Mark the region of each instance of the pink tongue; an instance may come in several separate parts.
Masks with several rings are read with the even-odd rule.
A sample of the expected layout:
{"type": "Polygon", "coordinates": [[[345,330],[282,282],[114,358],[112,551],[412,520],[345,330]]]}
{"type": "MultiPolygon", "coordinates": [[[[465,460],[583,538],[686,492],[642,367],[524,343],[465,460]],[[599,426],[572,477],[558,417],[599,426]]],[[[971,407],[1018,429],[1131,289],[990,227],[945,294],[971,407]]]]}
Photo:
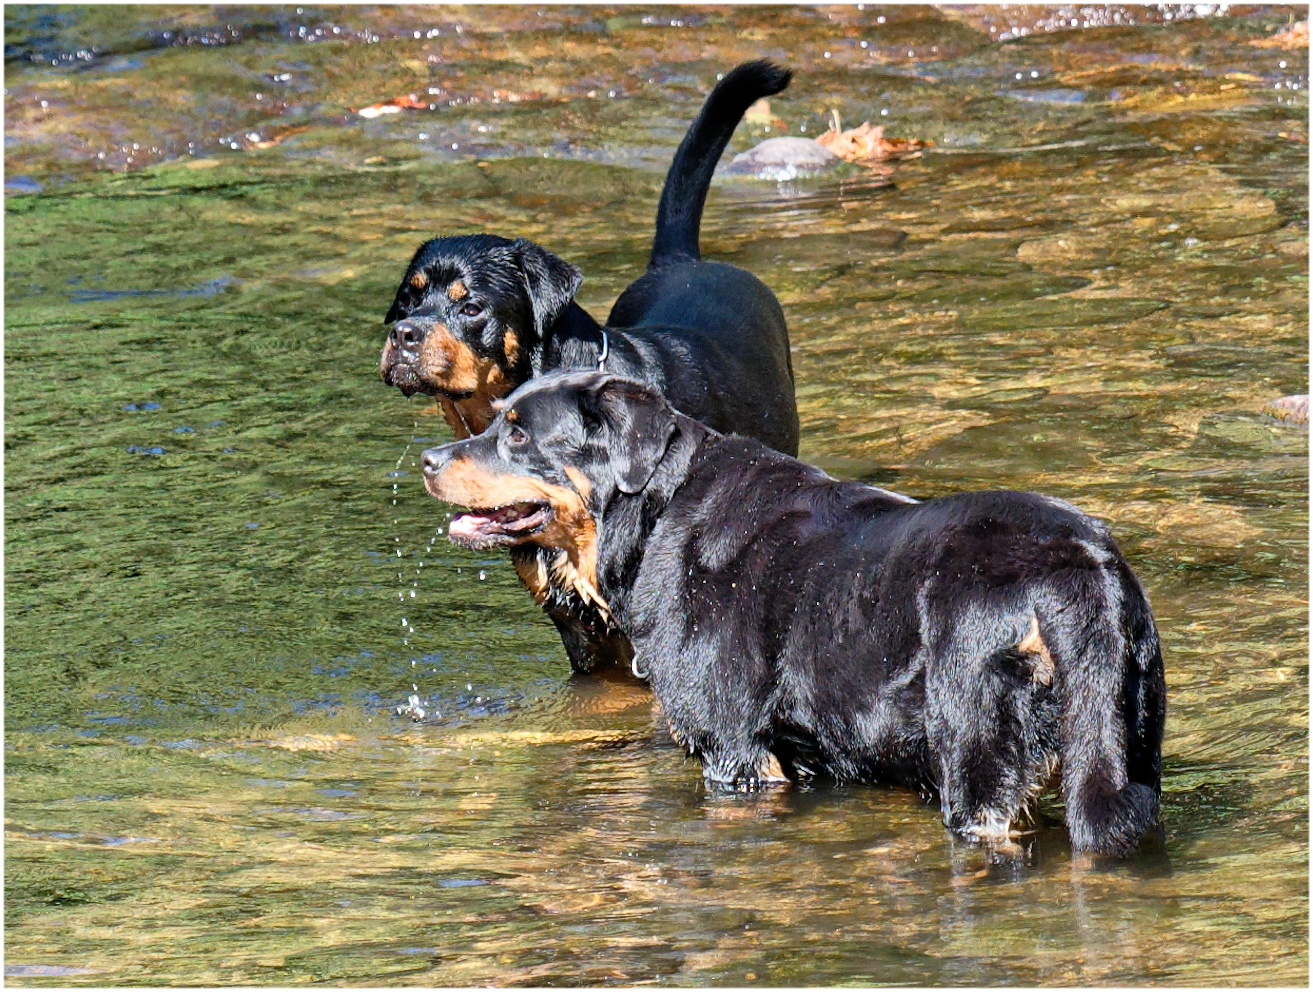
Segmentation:
{"type": "Polygon", "coordinates": [[[457,537],[472,538],[477,535],[479,526],[488,522],[489,518],[471,514],[457,515],[451,522],[448,529],[448,537],[457,537]]]}

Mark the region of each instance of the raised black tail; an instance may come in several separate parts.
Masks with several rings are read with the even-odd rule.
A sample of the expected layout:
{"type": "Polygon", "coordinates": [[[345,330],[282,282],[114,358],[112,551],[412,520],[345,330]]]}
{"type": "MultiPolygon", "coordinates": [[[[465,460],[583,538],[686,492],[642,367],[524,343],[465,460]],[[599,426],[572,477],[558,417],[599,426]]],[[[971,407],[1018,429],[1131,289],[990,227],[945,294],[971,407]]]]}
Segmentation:
{"type": "Polygon", "coordinates": [[[700,259],[699,229],[706,196],[715,167],[743,114],[758,99],[781,92],[788,86],[793,74],[765,59],[741,64],[728,73],[713,89],[679,147],[668,172],[658,208],[653,246],[649,268],[674,262],[700,259]]]}

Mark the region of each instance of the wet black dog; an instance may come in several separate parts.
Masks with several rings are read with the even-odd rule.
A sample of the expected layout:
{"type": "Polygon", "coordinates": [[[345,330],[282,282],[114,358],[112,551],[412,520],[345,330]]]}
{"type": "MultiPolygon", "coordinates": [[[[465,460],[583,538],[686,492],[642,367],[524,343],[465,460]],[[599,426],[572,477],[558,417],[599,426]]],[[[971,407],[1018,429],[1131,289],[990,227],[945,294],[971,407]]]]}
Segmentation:
{"type": "MultiPolygon", "coordinates": [[[[532,242],[481,235],[441,238],[426,242],[414,256],[386,319],[395,322],[380,359],[383,378],[409,395],[420,391],[436,396],[458,439],[482,432],[493,418],[495,401],[532,377],[553,369],[604,367],[657,388],[677,406],[718,429],[756,437],[778,450],[796,454],[799,430],[787,329],[779,303],[762,281],[734,266],[700,260],[699,231],[702,212],[714,168],[744,112],[756,99],[783,91],[791,74],[763,60],[737,66],[713,89],[674,157],[661,195],[649,268],[617,301],[603,329],[573,300],[583,277],[578,269],[532,242]]],[[[575,670],[589,670],[601,661],[628,661],[630,645],[580,594],[581,587],[562,556],[524,552],[514,555],[518,574],[555,621],[575,670]]]]}
{"type": "Polygon", "coordinates": [[[474,509],[452,520],[450,539],[474,547],[530,544],[557,549],[571,558],[597,604],[633,639],[635,668],[649,677],[673,735],[702,758],[706,779],[739,789],[817,774],[844,781],[887,781],[938,791],[945,825],[966,838],[1001,843],[1059,766],[1071,841],[1079,849],[1125,855],[1158,817],[1165,686],[1156,628],[1143,590],[1103,525],[1060,500],[1029,493],[980,491],[921,502],[867,485],[842,482],[750,439],[722,435],[675,411],[664,398],[640,384],[599,373],[572,373],[534,381],[512,394],[486,434],[424,452],[425,483],[433,496],[474,509]]]}

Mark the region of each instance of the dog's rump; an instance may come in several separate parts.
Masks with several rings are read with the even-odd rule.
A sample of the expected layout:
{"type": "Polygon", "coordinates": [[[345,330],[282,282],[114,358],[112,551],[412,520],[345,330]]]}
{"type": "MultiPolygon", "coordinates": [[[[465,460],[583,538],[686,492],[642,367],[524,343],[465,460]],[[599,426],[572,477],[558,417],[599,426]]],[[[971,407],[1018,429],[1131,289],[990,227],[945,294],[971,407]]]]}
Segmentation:
{"type": "MultiPolygon", "coordinates": [[[[935,756],[932,770],[948,827],[991,840],[1039,793],[1055,766],[1060,765],[1069,829],[1076,848],[1124,854],[1158,818],[1159,757],[1166,696],[1156,630],[1144,592],[1102,524],[1061,501],[1029,493],[990,492],[955,496],[879,513],[853,550],[875,565],[869,592],[873,636],[863,665],[874,667],[869,708],[852,707],[852,720],[869,728],[873,720],[885,719],[889,754],[870,755],[867,764],[894,772],[905,765],[909,734],[888,722],[890,712],[905,712],[911,699],[891,709],[891,686],[903,686],[914,696],[924,692],[926,748],[935,756]],[[905,668],[890,667],[894,658],[905,658],[905,668]]],[[[829,704],[863,698],[856,682],[842,679],[829,704]]],[[[835,547],[836,568],[844,568],[843,553],[835,547]]]]}
{"type": "MultiPolygon", "coordinates": [[[[752,741],[771,739],[771,750],[789,772],[811,772],[843,780],[883,781],[936,790],[949,828],[976,838],[1000,842],[1059,765],[1072,842],[1081,849],[1124,854],[1157,819],[1165,690],[1156,632],[1143,591],[1102,524],[1061,501],[1030,493],[990,492],[947,497],[918,504],[883,490],[796,474],[791,465],[765,460],[747,469],[748,486],[694,472],[683,491],[698,505],[687,526],[697,532],[678,564],[703,602],[730,599],[730,584],[749,585],[763,604],[718,609],[717,648],[704,654],[711,668],[699,681],[721,686],[716,696],[760,699],[755,733],[744,735],[742,707],[702,709],[715,739],[743,741],[743,754],[717,752],[722,777],[761,764],[752,741]],[[765,666],[744,664],[748,635],[739,625],[759,628],[765,666]],[[752,519],[750,535],[738,522],[752,519]]],[[[750,448],[752,443],[725,438],[723,445],[750,448]]]]}

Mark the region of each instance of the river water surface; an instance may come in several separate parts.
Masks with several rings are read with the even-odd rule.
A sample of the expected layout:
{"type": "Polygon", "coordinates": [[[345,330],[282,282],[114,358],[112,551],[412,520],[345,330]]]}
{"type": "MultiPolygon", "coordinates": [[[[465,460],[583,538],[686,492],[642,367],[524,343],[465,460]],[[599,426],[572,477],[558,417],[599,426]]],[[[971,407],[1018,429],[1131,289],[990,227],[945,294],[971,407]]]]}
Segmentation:
{"type": "Polygon", "coordinates": [[[1307,432],[1263,414],[1268,399],[1307,391],[1307,49],[1260,46],[1296,9],[1173,5],[1147,8],[6,8],[6,968],[12,985],[351,985],[1302,984],[1307,981],[1307,432]],[[658,725],[645,687],[625,679],[572,679],[556,636],[501,556],[453,550],[441,535],[449,510],[422,493],[417,453],[451,436],[439,415],[378,382],[381,319],[409,255],[426,236],[479,231],[531,237],[584,268],[581,302],[599,318],[644,265],[664,165],[718,71],[764,53],[798,70],[772,121],[741,126],[732,151],[777,134],[818,134],[830,110],[936,144],[886,176],[855,168],[789,185],[728,176],[712,188],[703,250],[751,269],[780,295],[793,337],[805,457],[836,473],[925,497],[971,487],[1035,488],[1107,518],[1150,594],[1161,628],[1170,694],[1164,758],[1164,840],[1120,864],[1072,857],[1057,800],[1011,858],[952,842],[922,798],[903,790],[827,787],[758,797],[716,798],[658,725]],[[414,92],[435,106],[365,119],[352,111],[414,92]]]}

